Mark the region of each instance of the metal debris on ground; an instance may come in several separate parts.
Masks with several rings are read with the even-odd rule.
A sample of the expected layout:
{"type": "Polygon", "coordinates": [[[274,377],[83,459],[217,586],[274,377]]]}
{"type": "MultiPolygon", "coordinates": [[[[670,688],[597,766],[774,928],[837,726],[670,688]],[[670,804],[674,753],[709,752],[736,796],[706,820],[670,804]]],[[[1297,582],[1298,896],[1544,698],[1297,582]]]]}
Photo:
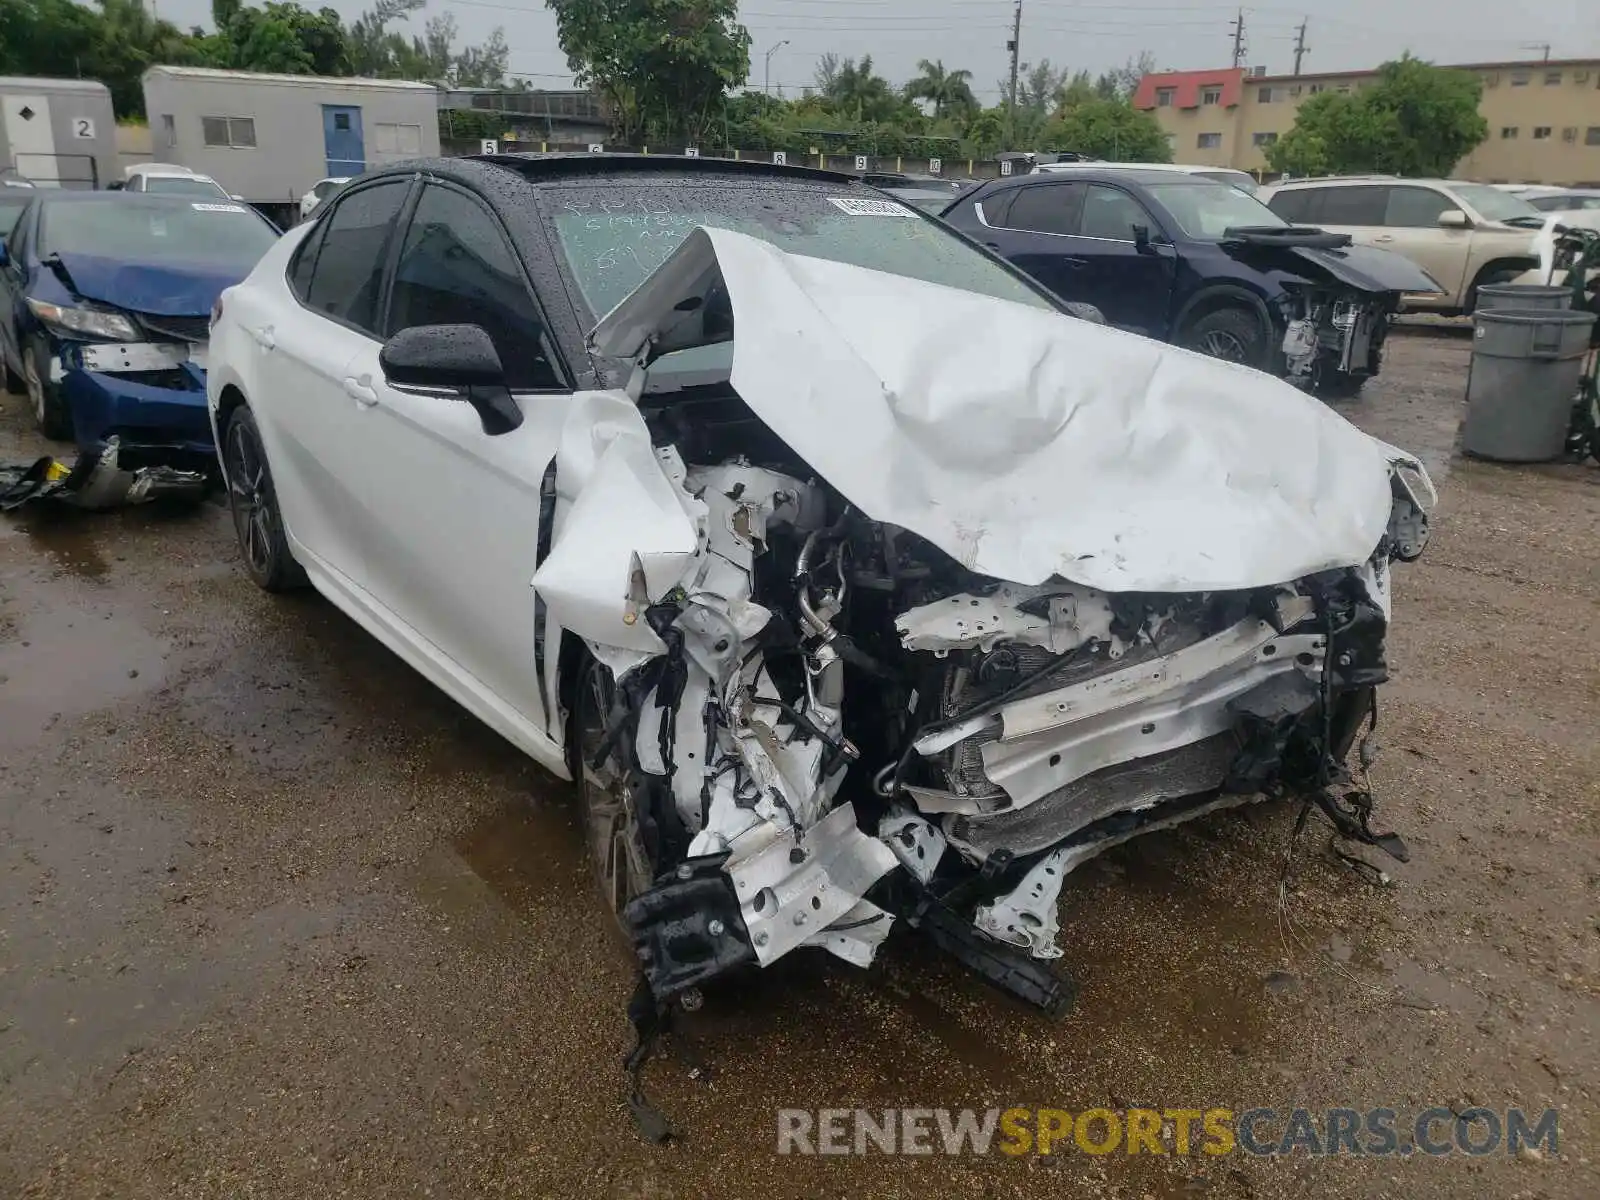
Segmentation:
{"type": "Polygon", "coordinates": [[[99,454],[84,453],[71,465],[46,455],[29,463],[0,465],[0,511],[9,512],[32,502],[48,502],[89,510],[104,510],[166,498],[197,501],[203,498],[208,484],[203,472],[185,471],[163,466],[149,466],[129,469],[119,465],[120,441],[113,436],[99,454]]]}

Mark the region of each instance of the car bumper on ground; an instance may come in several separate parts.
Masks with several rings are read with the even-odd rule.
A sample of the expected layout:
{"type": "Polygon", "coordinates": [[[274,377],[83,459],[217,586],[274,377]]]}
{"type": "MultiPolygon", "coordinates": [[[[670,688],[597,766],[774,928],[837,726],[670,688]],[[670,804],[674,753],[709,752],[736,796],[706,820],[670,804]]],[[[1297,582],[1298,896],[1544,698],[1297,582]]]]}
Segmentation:
{"type": "Polygon", "coordinates": [[[107,343],[64,347],[60,361],[62,395],[71,414],[77,443],[84,452],[101,452],[112,437],[120,438],[122,461],[130,465],[162,465],[195,469],[214,470],[215,450],[206,402],[204,370],[191,359],[188,346],[147,343],[107,343]]]}

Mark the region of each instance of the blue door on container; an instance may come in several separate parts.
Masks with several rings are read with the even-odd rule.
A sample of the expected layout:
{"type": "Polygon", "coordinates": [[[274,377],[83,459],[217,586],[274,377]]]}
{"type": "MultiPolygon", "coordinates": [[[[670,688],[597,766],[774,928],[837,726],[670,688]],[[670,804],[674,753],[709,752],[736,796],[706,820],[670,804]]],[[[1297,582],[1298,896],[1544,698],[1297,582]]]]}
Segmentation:
{"type": "Polygon", "coordinates": [[[365,158],[360,107],[323,105],[327,175],[331,177],[345,177],[359,175],[365,168],[365,158]]]}

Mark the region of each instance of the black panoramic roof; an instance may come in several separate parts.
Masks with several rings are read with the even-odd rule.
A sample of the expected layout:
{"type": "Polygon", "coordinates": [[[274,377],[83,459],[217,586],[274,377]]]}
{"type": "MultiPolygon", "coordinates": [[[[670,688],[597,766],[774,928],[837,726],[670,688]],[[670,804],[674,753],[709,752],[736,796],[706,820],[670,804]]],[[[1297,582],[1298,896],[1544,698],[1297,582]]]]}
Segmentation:
{"type": "Polygon", "coordinates": [[[516,171],[532,183],[547,179],[650,173],[743,175],[762,178],[790,178],[821,182],[848,183],[859,182],[859,176],[803,166],[781,165],[758,160],[635,154],[528,153],[469,156],[468,161],[484,162],[516,171]]]}

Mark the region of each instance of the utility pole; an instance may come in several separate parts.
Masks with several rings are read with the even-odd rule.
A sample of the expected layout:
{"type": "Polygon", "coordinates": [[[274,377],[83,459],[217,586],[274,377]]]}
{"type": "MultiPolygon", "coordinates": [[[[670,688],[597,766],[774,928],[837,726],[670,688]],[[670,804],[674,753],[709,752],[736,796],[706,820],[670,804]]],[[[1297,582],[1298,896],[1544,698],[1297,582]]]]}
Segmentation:
{"type": "Polygon", "coordinates": [[[778,42],[767,50],[765,54],[765,72],[763,94],[771,95],[770,65],[772,57],[778,50],[791,43],[786,39],[778,42]]]}
{"type": "Polygon", "coordinates": [[[1015,6],[1013,36],[1007,47],[1010,52],[1010,78],[1008,104],[1008,128],[1007,133],[1008,149],[1015,150],[1013,143],[1015,138],[1020,48],[1020,34],[1022,15],[1022,0],[1016,0],[1015,6]]]}
{"type": "Polygon", "coordinates": [[[1302,58],[1311,51],[1305,41],[1307,33],[1308,23],[1308,17],[1297,29],[1297,39],[1294,51],[1294,67],[1293,74],[1298,77],[1301,73],[1302,58]]]}
{"type": "Polygon", "coordinates": [[[1245,20],[1242,7],[1237,10],[1236,19],[1230,23],[1233,33],[1232,64],[1234,68],[1242,67],[1247,51],[1247,46],[1245,40],[1245,20]]]}

